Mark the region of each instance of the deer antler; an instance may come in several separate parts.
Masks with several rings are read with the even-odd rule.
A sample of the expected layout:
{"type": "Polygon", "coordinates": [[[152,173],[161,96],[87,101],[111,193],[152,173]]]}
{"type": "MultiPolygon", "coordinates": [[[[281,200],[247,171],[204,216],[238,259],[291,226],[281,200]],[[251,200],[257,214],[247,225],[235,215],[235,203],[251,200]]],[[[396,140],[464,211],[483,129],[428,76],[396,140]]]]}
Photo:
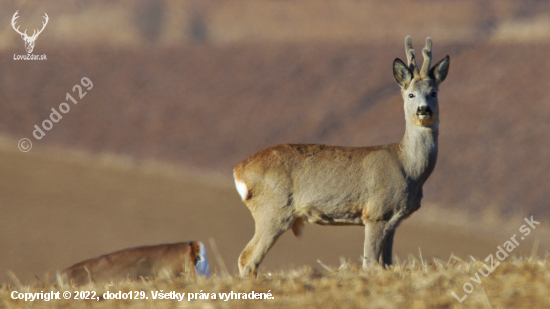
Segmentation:
{"type": "Polygon", "coordinates": [[[42,29],[35,34],[36,30],[33,31],[33,33],[32,38],[36,38],[44,29],[48,22],[49,18],[47,14],[45,12],[45,16],[42,16],[45,18],[45,22],[41,22],[43,23],[43,25],[42,29]]]}
{"type": "Polygon", "coordinates": [[[410,35],[409,35],[405,37],[405,46],[408,63],[409,69],[413,72],[413,76],[415,76],[419,75],[419,71],[415,60],[415,52],[412,45],[412,39],[410,35]]]}
{"type": "Polygon", "coordinates": [[[430,68],[431,64],[432,56],[432,41],[430,37],[426,37],[426,43],[425,47],[422,52],[424,60],[420,74],[422,77],[426,77],[430,68]]]}
{"type": "Polygon", "coordinates": [[[17,16],[18,12],[19,11],[16,11],[12,18],[12,19],[11,23],[14,30],[18,33],[23,36],[28,37],[27,33],[26,35],[26,29],[24,33],[20,32],[19,30],[19,26],[16,28],[15,26],[16,22],[15,20],[21,16],[17,16]]]}

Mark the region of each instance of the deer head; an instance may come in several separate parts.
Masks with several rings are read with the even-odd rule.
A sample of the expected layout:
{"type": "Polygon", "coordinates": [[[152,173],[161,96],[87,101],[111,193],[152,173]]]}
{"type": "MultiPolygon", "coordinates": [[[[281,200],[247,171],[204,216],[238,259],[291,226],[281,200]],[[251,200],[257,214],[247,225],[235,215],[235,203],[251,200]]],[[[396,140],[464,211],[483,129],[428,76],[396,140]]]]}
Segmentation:
{"type": "Polygon", "coordinates": [[[422,67],[420,71],[415,60],[415,53],[412,47],[412,40],[410,36],[405,37],[405,47],[408,63],[406,66],[401,59],[395,59],[393,64],[394,78],[400,87],[405,105],[405,109],[406,121],[415,125],[425,127],[438,123],[439,119],[439,112],[437,96],[439,86],[447,76],[450,60],[448,55],[430,69],[432,57],[432,42],[430,38],[426,38],[426,45],[422,51],[424,59],[422,67]]]}
{"type": "Polygon", "coordinates": [[[33,35],[29,37],[26,33],[26,28],[24,32],[19,31],[19,25],[16,29],[15,22],[16,24],[15,20],[21,16],[17,16],[18,12],[17,10],[13,16],[11,23],[14,30],[21,35],[22,38],[25,42],[25,47],[27,51],[27,53],[32,53],[35,43],[35,41],[40,33],[43,31],[48,22],[49,18],[47,14],[45,12],[45,22],[43,22],[43,25],[42,29],[37,32],[37,30],[33,30],[33,35]]]}

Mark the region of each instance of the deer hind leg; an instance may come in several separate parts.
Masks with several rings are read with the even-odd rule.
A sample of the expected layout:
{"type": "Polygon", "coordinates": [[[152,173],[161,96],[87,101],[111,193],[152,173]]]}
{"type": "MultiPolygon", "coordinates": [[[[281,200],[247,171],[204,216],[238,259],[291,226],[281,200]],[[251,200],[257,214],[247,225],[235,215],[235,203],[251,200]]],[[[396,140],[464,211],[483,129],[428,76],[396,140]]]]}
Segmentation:
{"type": "Polygon", "coordinates": [[[383,243],[381,261],[381,263],[384,267],[389,268],[392,264],[392,254],[393,240],[395,232],[395,230],[389,230],[387,233],[383,243]]]}
{"type": "Polygon", "coordinates": [[[365,224],[365,239],[364,250],[363,265],[363,269],[366,269],[370,263],[378,263],[384,242],[386,234],[386,221],[367,221],[365,224]]]}
{"type": "Polygon", "coordinates": [[[266,213],[265,208],[259,210],[257,214],[252,213],[255,220],[255,235],[242,252],[239,258],[238,264],[241,277],[256,276],[258,267],[267,253],[282,233],[289,229],[293,222],[293,217],[292,213],[278,207],[279,214],[274,211],[266,213]]]}

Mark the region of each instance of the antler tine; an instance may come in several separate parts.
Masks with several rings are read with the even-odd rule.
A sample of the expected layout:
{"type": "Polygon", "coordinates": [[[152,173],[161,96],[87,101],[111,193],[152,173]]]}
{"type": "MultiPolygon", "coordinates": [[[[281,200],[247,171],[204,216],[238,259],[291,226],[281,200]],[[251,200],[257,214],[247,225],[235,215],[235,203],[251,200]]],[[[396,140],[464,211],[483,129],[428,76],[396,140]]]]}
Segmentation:
{"type": "Polygon", "coordinates": [[[431,65],[432,55],[432,41],[430,37],[426,37],[426,44],[422,52],[424,60],[420,74],[423,77],[427,76],[429,70],[431,65]]]}
{"type": "Polygon", "coordinates": [[[419,74],[415,59],[415,52],[412,45],[412,39],[410,35],[409,35],[405,37],[405,47],[408,63],[409,68],[413,73],[415,76],[419,74]]]}
{"type": "Polygon", "coordinates": [[[16,19],[20,17],[21,16],[17,16],[18,12],[19,11],[16,11],[12,18],[12,19],[11,23],[14,30],[21,35],[26,35],[26,29],[24,33],[20,32],[19,29],[20,26],[16,27],[18,28],[15,27],[16,21],[16,19]]]}
{"type": "Polygon", "coordinates": [[[44,19],[45,17],[45,22],[41,22],[43,23],[43,25],[42,29],[37,32],[39,33],[36,33],[36,36],[33,32],[33,37],[38,36],[44,29],[48,22],[49,18],[47,14],[45,13],[44,19]]]}
{"type": "Polygon", "coordinates": [[[12,19],[12,20],[11,22],[13,27],[15,24],[15,20],[21,16],[17,16],[18,12],[19,11],[16,11],[13,16],[12,19]]]}

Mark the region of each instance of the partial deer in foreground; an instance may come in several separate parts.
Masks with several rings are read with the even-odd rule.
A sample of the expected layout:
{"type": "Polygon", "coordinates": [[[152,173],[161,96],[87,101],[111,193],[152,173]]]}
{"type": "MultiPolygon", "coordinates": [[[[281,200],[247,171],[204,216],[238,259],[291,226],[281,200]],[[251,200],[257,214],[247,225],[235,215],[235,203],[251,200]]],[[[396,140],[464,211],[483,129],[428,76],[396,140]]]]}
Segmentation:
{"type": "Polygon", "coordinates": [[[184,243],[166,244],[151,246],[146,246],[127,249],[104,255],[75,264],[62,271],[60,276],[63,281],[69,283],[71,282],[77,285],[82,285],[94,282],[101,282],[127,280],[137,280],[142,277],[157,278],[173,278],[187,272],[198,275],[202,275],[209,276],[209,266],[206,257],[206,250],[201,242],[182,242],[184,243]]]}
{"type": "Polygon", "coordinates": [[[428,37],[423,51],[424,61],[421,69],[417,68],[411,37],[407,35],[405,43],[408,66],[399,59],[393,61],[393,77],[400,87],[404,103],[406,130],[402,141],[394,144],[366,147],[347,147],[307,144],[287,144],[274,146],[258,152],[235,167],[234,176],[237,189],[244,202],[250,210],[255,221],[255,235],[240,255],[238,263],[241,276],[256,275],[258,266],[280,235],[291,227],[296,236],[300,235],[304,222],[326,225],[365,225],[363,268],[367,268],[370,261],[388,266],[392,264],[392,247],[395,230],[401,221],[420,208],[423,185],[435,167],[438,150],[438,127],[439,123],[438,88],[447,76],[450,60],[448,55],[430,69],[432,57],[432,40],[428,37]]]}

